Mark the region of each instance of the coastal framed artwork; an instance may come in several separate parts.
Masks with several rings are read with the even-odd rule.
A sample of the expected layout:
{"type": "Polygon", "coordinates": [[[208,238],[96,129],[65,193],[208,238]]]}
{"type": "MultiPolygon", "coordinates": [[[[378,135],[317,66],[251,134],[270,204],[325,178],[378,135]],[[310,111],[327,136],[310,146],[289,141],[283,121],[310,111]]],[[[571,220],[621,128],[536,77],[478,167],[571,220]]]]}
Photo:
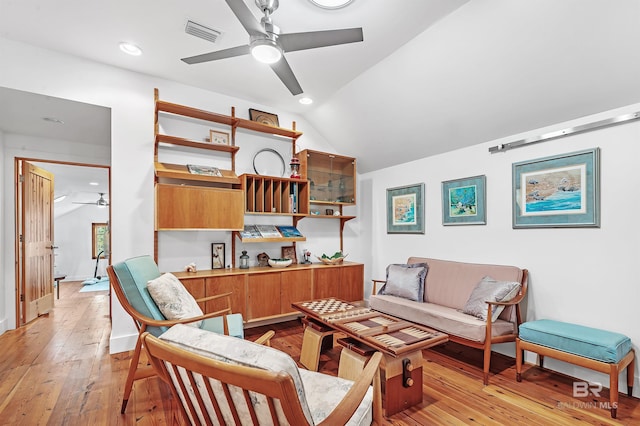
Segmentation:
{"type": "Polygon", "coordinates": [[[443,225],[486,225],[486,176],[483,175],[442,182],[442,203],[443,225]]]}
{"type": "Polygon", "coordinates": [[[599,147],[593,149],[516,163],[512,164],[513,208],[513,228],[560,227],[600,227],[599,147]]]}
{"type": "Polygon", "coordinates": [[[424,183],[423,183],[387,189],[386,201],[387,207],[387,233],[398,233],[421,234],[425,234],[424,205],[424,183]]]}

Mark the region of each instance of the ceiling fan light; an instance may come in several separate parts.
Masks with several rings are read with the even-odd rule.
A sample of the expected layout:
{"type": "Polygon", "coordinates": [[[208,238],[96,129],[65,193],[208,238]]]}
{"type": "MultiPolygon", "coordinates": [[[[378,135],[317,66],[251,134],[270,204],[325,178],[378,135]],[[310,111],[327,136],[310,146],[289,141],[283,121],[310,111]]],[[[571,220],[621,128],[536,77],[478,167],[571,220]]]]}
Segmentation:
{"type": "Polygon", "coordinates": [[[310,0],[311,3],[321,8],[328,9],[337,9],[345,7],[354,1],[352,0],[310,0]]]}
{"type": "Polygon", "coordinates": [[[254,58],[260,62],[268,64],[272,64],[277,62],[281,59],[282,55],[282,50],[273,41],[264,39],[266,40],[256,40],[251,43],[251,53],[254,58]]]}

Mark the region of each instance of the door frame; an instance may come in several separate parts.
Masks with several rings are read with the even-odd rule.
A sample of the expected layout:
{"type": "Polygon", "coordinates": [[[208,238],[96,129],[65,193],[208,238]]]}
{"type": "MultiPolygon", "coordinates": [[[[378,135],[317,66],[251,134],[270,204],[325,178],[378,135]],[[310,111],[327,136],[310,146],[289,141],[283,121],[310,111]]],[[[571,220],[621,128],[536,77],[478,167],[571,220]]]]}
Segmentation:
{"type": "MultiPolygon", "coordinates": [[[[14,232],[15,286],[15,319],[16,329],[25,325],[21,323],[22,301],[21,302],[22,274],[22,270],[24,267],[24,260],[21,255],[22,244],[20,238],[22,211],[21,189],[20,174],[21,170],[20,166],[23,161],[29,162],[57,164],[73,166],[99,168],[106,169],[108,176],[108,198],[109,202],[108,211],[108,222],[112,228],[111,205],[111,166],[109,165],[54,160],[29,157],[14,157],[14,204],[15,208],[14,215],[14,232]]],[[[109,232],[109,249],[108,264],[111,264],[112,252],[111,236],[113,232],[109,232]]],[[[55,225],[53,235],[55,236],[55,225]]]]}

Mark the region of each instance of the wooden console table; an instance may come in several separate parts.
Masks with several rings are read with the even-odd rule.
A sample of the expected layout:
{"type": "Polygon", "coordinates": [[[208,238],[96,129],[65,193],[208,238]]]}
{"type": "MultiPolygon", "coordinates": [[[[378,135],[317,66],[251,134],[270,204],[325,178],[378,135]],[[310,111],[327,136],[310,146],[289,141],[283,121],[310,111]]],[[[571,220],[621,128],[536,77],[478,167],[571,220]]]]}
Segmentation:
{"type": "Polygon", "coordinates": [[[317,371],[317,362],[323,338],[334,333],[343,333],[346,337],[337,341],[344,346],[341,353],[339,376],[352,380],[358,377],[364,367],[368,355],[380,350],[383,355],[381,371],[383,406],[387,417],[422,402],[422,369],[423,361],[422,350],[444,343],[449,340],[447,334],[388,315],[334,298],[292,303],[293,307],[306,315],[306,327],[304,332],[300,362],[311,370],[317,371]]]}
{"type": "MultiPolygon", "coordinates": [[[[321,263],[305,264],[293,264],[286,268],[254,267],[247,269],[233,268],[206,270],[199,270],[195,272],[174,272],[175,276],[183,283],[185,287],[196,299],[223,293],[231,292],[231,306],[233,313],[242,313],[247,326],[260,325],[265,322],[285,321],[300,316],[300,312],[291,307],[293,302],[330,297],[338,297],[343,300],[352,301],[362,300],[364,296],[364,265],[360,263],[346,262],[339,265],[325,265],[321,263]]],[[[219,301],[211,301],[201,306],[204,312],[213,312],[224,308],[219,301]]]]}

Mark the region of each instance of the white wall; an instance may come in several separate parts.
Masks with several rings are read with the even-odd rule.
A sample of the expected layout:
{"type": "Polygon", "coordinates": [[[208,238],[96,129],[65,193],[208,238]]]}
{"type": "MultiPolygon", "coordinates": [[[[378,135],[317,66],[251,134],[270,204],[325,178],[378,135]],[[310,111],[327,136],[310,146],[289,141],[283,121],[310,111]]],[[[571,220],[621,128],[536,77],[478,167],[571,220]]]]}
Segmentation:
{"type": "MultiPolygon", "coordinates": [[[[515,265],[530,270],[529,288],[524,317],[528,320],[547,318],[601,328],[625,334],[630,337],[637,352],[640,333],[637,305],[640,295],[635,269],[639,251],[637,247],[640,233],[634,214],[640,210],[640,198],[634,193],[640,182],[640,176],[635,172],[640,154],[640,121],[541,143],[496,154],[489,154],[488,147],[640,110],[640,103],[628,107],[494,141],[366,174],[359,178],[359,216],[366,222],[363,226],[372,230],[371,278],[383,278],[387,264],[405,261],[410,255],[473,262],[515,265]],[[601,228],[512,229],[512,163],[582,150],[601,147],[601,228]],[[487,184],[487,226],[442,226],[441,181],[486,174],[487,184]],[[386,188],[425,182],[425,200],[426,231],[424,235],[386,234],[386,188]]],[[[549,359],[544,365],[573,376],[608,384],[608,376],[549,359]]],[[[514,344],[498,345],[501,352],[514,356],[514,344]]],[[[534,357],[528,353],[528,360],[534,363],[534,357]]]]}
{"type": "MultiPolygon", "coordinates": [[[[55,219],[54,230],[55,246],[59,247],[55,251],[56,256],[55,263],[56,271],[66,274],[66,281],[85,280],[94,276],[96,269],[96,259],[92,259],[92,223],[106,223],[108,219],[108,209],[90,205],[84,205],[55,219]]],[[[105,276],[107,260],[101,257],[97,270],[97,275],[105,276]]]]}
{"type": "MultiPolygon", "coordinates": [[[[229,115],[231,106],[236,106],[237,115],[247,117],[249,107],[276,112],[282,125],[297,121],[297,128],[305,133],[299,140],[300,149],[308,148],[329,151],[330,147],[304,120],[281,111],[275,111],[268,106],[252,104],[246,101],[131,72],[16,42],[0,38],[0,55],[3,59],[0,86],[68,99],[111,108],[111,128],[112,140],[111,153],[112,263],[134,256],[153,253],[153,115],[154,111],[153,88],[159,88],[161,99],[229,115]]],[[[220,242],[220,237],[188,233],[171,235],[173,246],[167,249],[167,243],[161,247],[163,270],[180,269],[193,258],[199,258],[203,266],[209,262],[210,250],[209,242],[220,242]],[[203,244],[192,245],[193,239],[203,241],[203,244]]],[[[47,149],[40,147],[22,150],[18,148],[3,151],[2,174],[2,190],[4,194],[13,194],[13,160],[15,156],[94,163],[87,152],[80,152],[63,147],[47,149]]],[[[5,324],[4,329],[15,328],[15,301],[14,252],[4,249],[0,290],[4,302],[0,307],[0,324],[5,324]]],[[[137,333],[130,318],[114,298],[112,314],[111,354],[134,348],[137,333]]],[[[14,208],[13,197],[2,197],[3,226],[3,247],[14,247],[14,208]]],[[[252,158],[251,152],[241,150],[242,154],[252,158]]],[[[337,232],[326,238],[338,238],[337,232]]],[[[346,246],[353,245],[347,240],[346,246]]],[[[318,241],[325,240],[321,235],[318,241]]]]}

